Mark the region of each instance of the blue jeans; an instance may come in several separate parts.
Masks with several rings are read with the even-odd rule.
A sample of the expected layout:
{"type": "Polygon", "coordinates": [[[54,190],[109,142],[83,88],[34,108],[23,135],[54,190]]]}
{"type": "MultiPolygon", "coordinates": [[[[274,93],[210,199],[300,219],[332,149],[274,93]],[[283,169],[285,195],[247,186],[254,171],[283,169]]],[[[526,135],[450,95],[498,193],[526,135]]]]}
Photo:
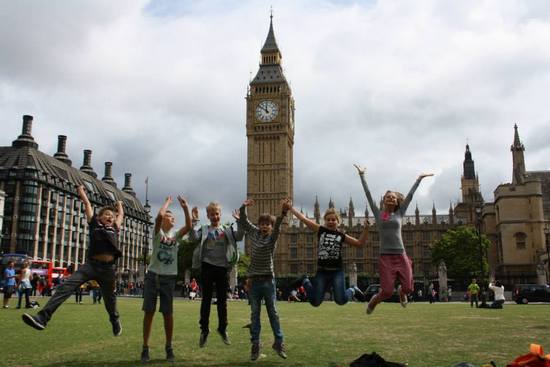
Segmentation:
{"type": "Polygon", "coordinates": [[[332,284],[334,300],[338,305],[343,305],[352,299],[354,292],[353,288],[345,289],[345,279],[343,270],[330,271],[326,270],[318,270],[315,276],[312,280],[306,279],[303,284],[307,294],[308,299],[311,305],[316,307],[323,303],[324,295],[329,286],[332,284]]]}
{"type": "Polygon", "coordinates": [[[274,337],[276,342],[282,342],[284,337],[283,333],[280,326],[279,316],[275,305],[276,299],[276,287],[274,279],[264,278],[266,279],[251,279],[251,288],[249,292],[249,300],[251,308],[251,324],[250,331],[252,343],[258,343],[260,340],[260,333],[261,329],[260,316],[262,299],[264,299],[266,308],[270,322],[274,337]]]}

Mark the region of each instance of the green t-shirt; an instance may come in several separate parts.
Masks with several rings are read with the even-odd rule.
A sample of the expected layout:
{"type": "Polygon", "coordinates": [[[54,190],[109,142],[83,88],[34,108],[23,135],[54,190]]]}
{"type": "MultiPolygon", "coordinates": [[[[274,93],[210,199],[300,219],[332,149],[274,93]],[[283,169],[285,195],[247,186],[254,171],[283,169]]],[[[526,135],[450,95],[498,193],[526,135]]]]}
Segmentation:
{"type": "Polygon", "coordinates": [[[160,275],[177,275],[178,271],[177,265],[178,261],[178,245],[181,238],[177,238],[177,231],[173,228],[166,234],[161,228],[158,233],[154,235],[153,244],[153,249],[148,270],[160,275]]]}
{"type": "Polygon", "coordinates": [[[473,295],[479,293],[480,289],[479,285],[476,283],[471,283],[468,287],[468,291],[473,295]]]}

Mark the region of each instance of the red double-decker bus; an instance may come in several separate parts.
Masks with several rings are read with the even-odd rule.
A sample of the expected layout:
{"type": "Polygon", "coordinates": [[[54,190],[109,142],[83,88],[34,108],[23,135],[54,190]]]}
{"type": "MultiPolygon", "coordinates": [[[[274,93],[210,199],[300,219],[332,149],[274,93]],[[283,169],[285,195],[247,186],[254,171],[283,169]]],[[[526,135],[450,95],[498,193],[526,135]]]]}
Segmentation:
{"type": "Polygon", "coordinates": [[[31,272],[33,275],[36,274],[40,277],[44,277],[46,280],[49,289],[51,288],[53,283],[53,265],[51,261],[39,260],[32,260],[30,267],[31,272]]]}

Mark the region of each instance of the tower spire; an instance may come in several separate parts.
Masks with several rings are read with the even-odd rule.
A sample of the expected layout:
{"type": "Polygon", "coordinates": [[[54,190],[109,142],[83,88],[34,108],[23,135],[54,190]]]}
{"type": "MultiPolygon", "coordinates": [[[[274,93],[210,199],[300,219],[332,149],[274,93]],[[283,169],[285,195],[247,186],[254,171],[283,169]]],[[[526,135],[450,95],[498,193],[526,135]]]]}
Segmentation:
{"type": "Polygon", "coordinates": [[[468,144],[466,145],[465,158],[463,164],[463,175],[464,179],[475,179],[475,169],[474,162],[472,158],[472,155],[470,151],[469,145],[468,144]]]}
{"type": "Polygon", "coordinates": [[[525,166],[524,155],[525,150],[524,146],[521,142],[519,136],[517,123],[514,126],[514,139],[512,147],[511,145],[511,150],[513,158],[513,184],[522,184],[524,181],[524,176],[526,172],[525,166]]]}
{"type": "Polygon", "coordinates": [[[261,50],[261,54],[268,53],[277,52],[282,56],[278,47],[274,33],[273,24],[273,14],[271,10],[270,19],[270,25],[267,37],[261,50]]]}

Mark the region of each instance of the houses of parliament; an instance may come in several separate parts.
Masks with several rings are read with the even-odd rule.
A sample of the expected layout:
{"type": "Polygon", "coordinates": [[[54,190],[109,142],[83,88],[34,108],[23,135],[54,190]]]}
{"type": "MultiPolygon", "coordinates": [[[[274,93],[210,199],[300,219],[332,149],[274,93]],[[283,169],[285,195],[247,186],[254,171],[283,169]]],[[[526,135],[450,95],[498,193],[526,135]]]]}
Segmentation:
{"type": "MultiPolygon", "coordinates": [[[[524,147],[520,140],[516,125],[511,149],[513,161],[512,182],[500,185],[494,191],[494,198],[492,202],[484,200],[479,188],[479,182],[469,145],[465,150],[461,180],[462,199],[458,204],[450,206],[447,213],[438,214],[433,207],[431,214],[422,215],[416,207],[414,215],[405,216],[403,226],[403,239],[407,254],[413,259],[415,280],[424,281],[434,276],[436,269],[431,259],[431,247],[447,230],[463,225],[476,226],[491,240],[491,246],[485,255],[489,262],[490,272],[505,284],[528,283],[540,282],[548,270],[548,255],[546,238],[550,212],[550,171],[526,171],[523,153],[524,147]]],[[[259,69],[249,85],[246,101],[247,170],[247,197],[255,200],[255,205],[249,208],[250,219],[257,218],[260,213],[278,213],[280,200],[287,197],[293,198],[293,152],[295,128],[295,103],[290,85],[285,77],[282,66],[282,53],[277,44],[271,17],[268,35],[262,48],[259,69]]],[[[285,224],[279,239],[275,257],[275,272],[278,277],[290,277],[305,273],[315,274],[317,259],[316,235],[294,218],[289,218],[285,224]]],[[[362,231],[365,219],[369,220],[370,231],[366,246],[358,248],[346,247],[343,257],[346,271],[356,270],[357,274],[375,281],[378,277],[377,263],[379,250],[379,239],[374,220],[367,210],[361,213],[351,199],[345,209],[340,209],[342,220],[342,229],[350,235],[358,237],[362,231]]],[[[314,220],[320,223],[324,209],[316,198],[314,205],[314,220]]],[[[328,207],[336,205],[330,200],[328,207]]]]}

